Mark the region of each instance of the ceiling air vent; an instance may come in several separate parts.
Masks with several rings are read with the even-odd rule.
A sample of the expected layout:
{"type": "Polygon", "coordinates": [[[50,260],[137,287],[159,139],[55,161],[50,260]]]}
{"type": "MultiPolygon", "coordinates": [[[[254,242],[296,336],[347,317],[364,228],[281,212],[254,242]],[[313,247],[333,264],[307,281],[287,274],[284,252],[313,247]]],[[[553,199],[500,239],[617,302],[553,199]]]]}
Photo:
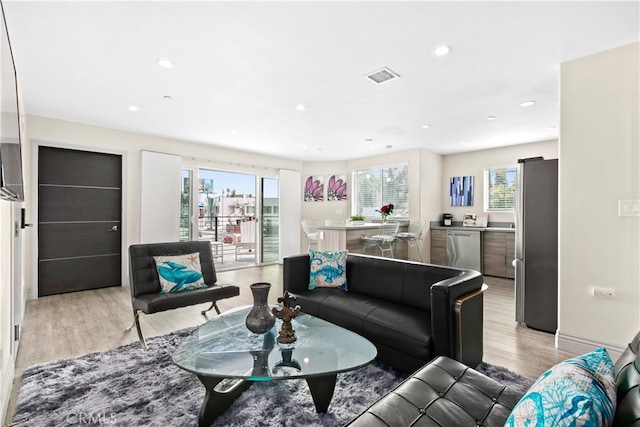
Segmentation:
{"type": "Polygon", "coordinates": [[[386,67],[364,76],[377,84],[379,84],[401,76],[398,74],[386,67]]]}

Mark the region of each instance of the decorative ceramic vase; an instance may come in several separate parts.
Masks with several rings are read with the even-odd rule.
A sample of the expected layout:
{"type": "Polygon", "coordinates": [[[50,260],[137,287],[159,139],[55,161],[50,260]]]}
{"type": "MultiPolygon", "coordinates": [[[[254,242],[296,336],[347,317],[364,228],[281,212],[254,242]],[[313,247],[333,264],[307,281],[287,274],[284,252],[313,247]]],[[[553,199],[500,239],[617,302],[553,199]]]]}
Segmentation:
{"type": "Polygon", "coordinates": [[[246,327],[252,332],[258,334],[263,334],[269,331],[275,324],[275,319],[268,304],[268,294],[271,286],[270,283],[264,282],[260,282],[249,285],[253,295],[254,302],[253,306],[246,319],[246,327]]]}

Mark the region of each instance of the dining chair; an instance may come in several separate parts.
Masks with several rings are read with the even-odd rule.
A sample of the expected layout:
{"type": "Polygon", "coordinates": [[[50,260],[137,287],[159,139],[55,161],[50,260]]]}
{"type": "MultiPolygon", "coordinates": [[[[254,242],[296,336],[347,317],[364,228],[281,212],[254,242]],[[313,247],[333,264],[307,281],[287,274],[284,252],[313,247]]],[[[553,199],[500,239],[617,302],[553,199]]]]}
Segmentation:
{"type": "Polygon", "coordinates": [[[316,245],[316,248],[321,237],[321,233],[318,228],[323,223],[319,220],[302,220],[301,225],[303,229],[305,235],[308,240],[308,249],[311,249],[312,245],[316,245]]]}
{"type": "Polygon", "coordinates": [[[426,225],[426,220],[421,220],[417,221],[410,221],[407,232],[400,232],[395,235],[398,241],[406,243],[409,249],[411,246],[416,248],[418,253],[419,259],[422,263],[422,259],[420,249],[420,241],[422,241],[426,225]]]}
{"type": "Polygon", "coordinates": [[[380,250],[382,257],[388,252],[393,259],[394,257],[393,246],[396,240],[396,236],[400,225],[398,222],[390,222],[386,223],[382,223],[377,229],[372,229],[374,234],[364,234],[360,237],[364,245],[364,251],[366,254],[367,248],[376,247],[380,250]]]}

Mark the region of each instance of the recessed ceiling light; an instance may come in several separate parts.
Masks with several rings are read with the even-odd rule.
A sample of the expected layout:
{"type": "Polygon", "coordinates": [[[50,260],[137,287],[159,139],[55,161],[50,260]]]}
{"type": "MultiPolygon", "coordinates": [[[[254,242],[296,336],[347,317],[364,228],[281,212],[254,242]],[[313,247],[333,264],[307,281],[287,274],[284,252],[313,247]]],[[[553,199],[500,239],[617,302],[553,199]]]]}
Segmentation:
{"type": "Polygon", "coordinates": [[[431,126],[432,125],[426,124],[422,126],[422,128],[427,129],[431,127],[431,126]]]}
{"type": "Polygon", "coordinates": [[[494,116],[488,116],[487,120],[492,121],[490,120],[494,120],[497,118],[494,116]]]}
{"type": "Polygon", "coordinates": [[[239,131],[236,129],[231,129],[230,132],[232,134],[239,134],[239,131]]]}
{"type": "Polygon", "coordinates": [[[134,105],[130,105],[129,107],[128,105],[128,110],[134,112],[140,111],[138,107],[134,105]]]}
{"type": "Polygon", "coordinates": [[[522,107],[526,107],[531,106],[535,104],[535,101],[529,100],[531,101],[526,101],[521,103],[520,106],[522,107]]]}
{"type": "Polygon", "coordinates": [[[448,46],[440,46],[433,51],[433,54],[436,56],[443,56],[448,54],[449,52],[450,54],[451,48],[448,46]]]}
{"type": "Polygon", "coordinates": [[[157,61],[158,65],[159,65],[164,68],[171,68],[173,67],[173,63],[170,60],[166,59],[160,59],[157,61]]]}
{"type": "Polygon", "coordinates": [[[304,111],[306,110],[306,106],[303,104],[299,104],[294,108],[299,111],[304,111]]]}

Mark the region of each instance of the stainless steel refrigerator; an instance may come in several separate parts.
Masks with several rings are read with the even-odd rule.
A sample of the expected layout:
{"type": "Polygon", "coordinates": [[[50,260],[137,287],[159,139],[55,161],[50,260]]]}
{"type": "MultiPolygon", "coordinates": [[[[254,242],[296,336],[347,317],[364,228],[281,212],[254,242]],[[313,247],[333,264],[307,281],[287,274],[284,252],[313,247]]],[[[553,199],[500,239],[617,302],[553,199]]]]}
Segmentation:
{"type": "Polygon", "coordinates": [[[557,328],[558,292],[558,159],[546,160],[539,157],[518,160],[516,204],[515,224],[516,228],[516,244],[514,265],[515,269],[515,310],[517,322],[538,330],[555,333],[557,328]]]}

